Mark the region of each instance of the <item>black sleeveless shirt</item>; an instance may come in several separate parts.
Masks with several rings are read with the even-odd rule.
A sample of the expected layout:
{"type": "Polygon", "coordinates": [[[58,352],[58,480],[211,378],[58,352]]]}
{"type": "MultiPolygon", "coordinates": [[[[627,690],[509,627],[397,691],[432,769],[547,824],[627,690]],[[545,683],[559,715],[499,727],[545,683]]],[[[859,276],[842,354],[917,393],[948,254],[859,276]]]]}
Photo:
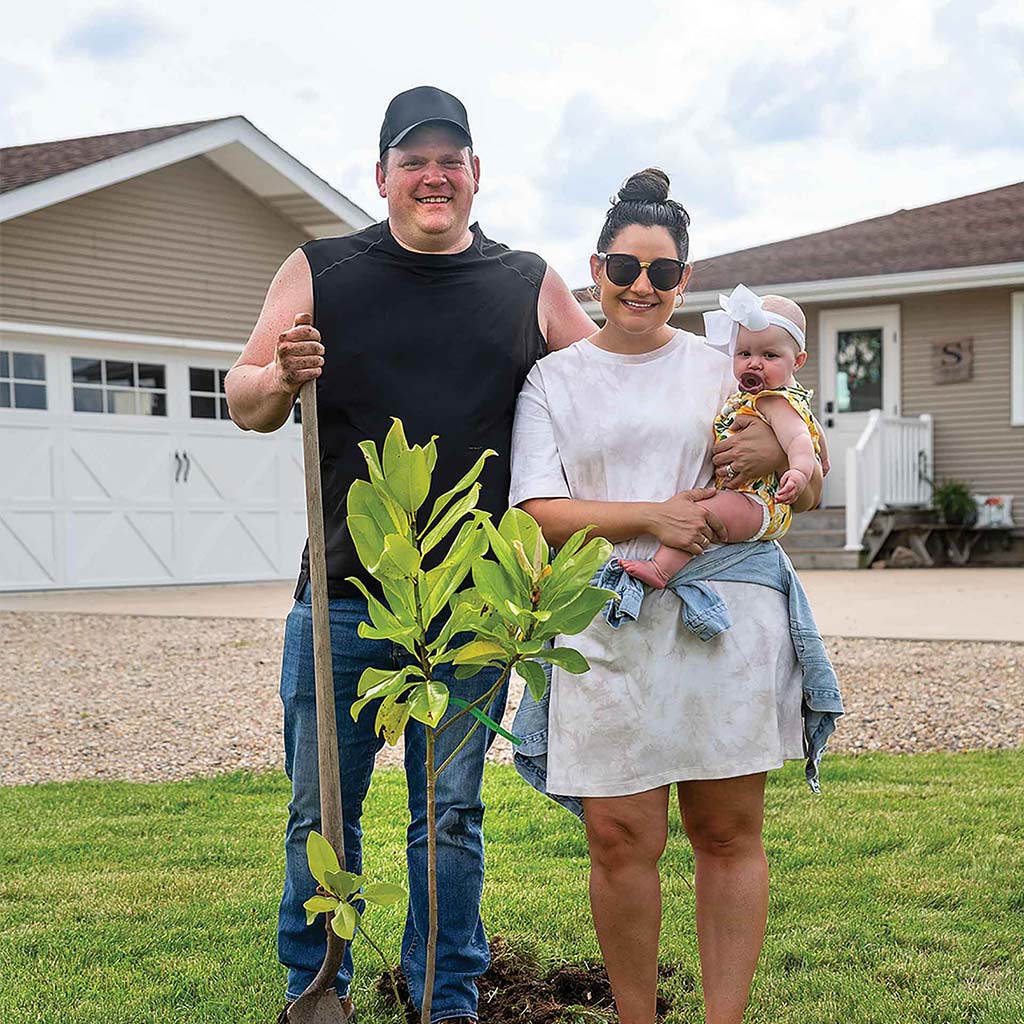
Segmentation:
{"type": "MultiPolygon", "coordinates": [[[[538,320],[538,297],[547,264],[536,254],[512,250],[485,237],[477,224],[472,225],[473,243],[461,253],[445,255],[413,253],[401,247],[383,221],[352,235],[308,241],[302,248],[312,272],[315,323],[326,350],[324,371],[318,380],[317,395],[329,597],[360,597],[346,576],[359,576],[375,594],[380,592],[360,564],[346,526],[346,498],[352,481],[368,474],[358,443],[370,438],[380,446],[395,416],[402,419],[409,444],[424,444],[436,433],[438,459],[424,513],[428,514],[436,497],[452,487],[487,447],[499,453],[484,464],[479,505],[497,519],[506,511],[510,480],[510,444],[516,398],[533,363],[547,351],[538,320]]],[[[296,593],[300,593],[309,577],[307,541],[296,593]]]]}

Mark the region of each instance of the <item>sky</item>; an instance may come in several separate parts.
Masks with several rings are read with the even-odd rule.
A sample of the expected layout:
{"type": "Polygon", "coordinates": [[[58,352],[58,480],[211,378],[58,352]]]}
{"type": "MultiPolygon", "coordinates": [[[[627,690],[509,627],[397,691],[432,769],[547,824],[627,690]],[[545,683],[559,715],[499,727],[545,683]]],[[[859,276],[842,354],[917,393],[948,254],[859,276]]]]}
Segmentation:
{"type": "Polygon", "coordinates": [[[291,0],[287,3],[136,0],[110,4],[41,0],[6,10],[0,46],[0,147],[240,114],[377,219],[386,215],[372,178],[380,123],[389,98],[414,84],[434,84],[455,93],[466,104],[483,175],[473,213],[490,237],[541,253],[574,287],[590,283],[587,265],[611,197],[629,174],[652,164],[669,172],[673,194],[691,214],[691,260],[723,253],[1024,180],[1024,5],[1017,0],[717,0],[703,3],[617,0],[428,4],[397,0],[359,4],[291,0]]]}

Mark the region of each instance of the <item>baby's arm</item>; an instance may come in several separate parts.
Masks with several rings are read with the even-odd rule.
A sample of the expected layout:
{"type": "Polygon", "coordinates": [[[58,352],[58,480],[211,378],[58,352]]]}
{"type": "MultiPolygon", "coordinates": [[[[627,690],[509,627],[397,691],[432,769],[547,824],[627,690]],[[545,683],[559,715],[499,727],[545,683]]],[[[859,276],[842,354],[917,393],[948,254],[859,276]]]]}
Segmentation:
{"type": "Polygon", "coordinates": [[[816,460],[811,436],[803,419],[784,397],[778,396],[767,396],[758,403],[759,410],[769,422],[787,456],[789,468],[781,477],[780,486],[775,496],[779,502],[791,505],[805,489],[814,472],[816,460]]]}

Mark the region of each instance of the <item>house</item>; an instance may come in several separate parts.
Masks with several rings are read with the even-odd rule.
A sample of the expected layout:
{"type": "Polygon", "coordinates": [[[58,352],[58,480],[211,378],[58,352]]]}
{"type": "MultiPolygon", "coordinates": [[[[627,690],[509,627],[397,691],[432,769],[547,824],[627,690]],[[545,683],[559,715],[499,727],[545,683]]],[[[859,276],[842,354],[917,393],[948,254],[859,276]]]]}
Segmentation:
{"type": "Polygon", "coordinates": [[[300,427],[291,423],[270,436],[240,432],[227,416],[223,380],[252,329],[272,274],[291,250],[312,236],[344,233],[367,226],[373,219],[239,116],[0,150],[0,590],[253,580],[293,575],[306,534],[300,427]]]}
{"type": "MultiPolygon", "coordinates": [[[[782,293],[798,301],[807,315],[808,359],[798,378],[815,392],[815,411],[826,432],[833,469],[826,480],[823,505],[844,511],[824,515],[819,546],[845,549],[846,557],[812,559],[804,564],[855,565],[879,511],[929,504],[932,481],[961,480],[977,495],[1010,495],[1017,558],[1024,558],[1024,182],[695,262],[684,305],[672,322],[703,335],[701,312],[718,307],[718,295],[743,282],[761,294],[782,293]]],[[[591,316],[601,315],[596,303],[583,302],[591,316]]]]}

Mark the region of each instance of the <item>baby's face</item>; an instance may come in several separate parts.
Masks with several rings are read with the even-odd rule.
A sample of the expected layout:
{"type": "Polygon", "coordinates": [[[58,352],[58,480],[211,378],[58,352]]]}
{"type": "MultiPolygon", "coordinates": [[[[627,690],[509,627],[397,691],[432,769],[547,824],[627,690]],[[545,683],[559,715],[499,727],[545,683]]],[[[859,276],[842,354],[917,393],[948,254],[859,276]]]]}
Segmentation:
{"type": "Polygon", "coordinates": [[[741,326],[738,333],[733,361],[734,376],[739,381],[744,374],[754,374],[762,380],[764,389],[776,389],[789,384],[795,372],[806,362],[806,353],[802,352],[790,334],[780,326],[772,325],[763,330],[755,332],[741,326]]]}

